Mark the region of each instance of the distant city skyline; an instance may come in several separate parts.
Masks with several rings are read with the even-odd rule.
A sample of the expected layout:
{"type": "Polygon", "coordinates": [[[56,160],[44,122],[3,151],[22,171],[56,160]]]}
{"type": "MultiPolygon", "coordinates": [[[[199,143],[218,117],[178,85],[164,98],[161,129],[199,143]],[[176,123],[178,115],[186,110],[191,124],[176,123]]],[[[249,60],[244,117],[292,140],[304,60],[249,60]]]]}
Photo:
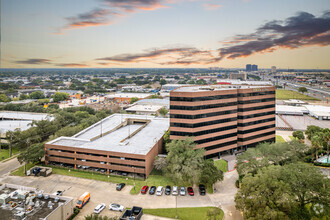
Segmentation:
{"type": "Polygon", "coordinates": [[[246,64],[256,64],[260,68],[270,68],[275,65],[277,69],[330,69],[330,0],[204,0],[42,0],[1,0],[1,68],[183,68],[204,68],[211,67],[234,68],[245,68],[246,64]]]}

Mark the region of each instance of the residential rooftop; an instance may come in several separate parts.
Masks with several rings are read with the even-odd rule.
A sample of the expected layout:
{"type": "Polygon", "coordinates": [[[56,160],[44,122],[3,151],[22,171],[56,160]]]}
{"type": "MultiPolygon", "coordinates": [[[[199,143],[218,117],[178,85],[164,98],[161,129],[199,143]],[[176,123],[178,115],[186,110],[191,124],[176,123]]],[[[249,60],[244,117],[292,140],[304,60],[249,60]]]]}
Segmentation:
{"type": "Polygon", "coordinates": [[[169,127],[169,118],[158,118],[151,116],[123,114],[114,114],[91,126],[80,132],[72,137],[61,137],[47,143],[46,144],[90,149],[134,154],[146,155],[151,149],[163,136],[169,127]]]}

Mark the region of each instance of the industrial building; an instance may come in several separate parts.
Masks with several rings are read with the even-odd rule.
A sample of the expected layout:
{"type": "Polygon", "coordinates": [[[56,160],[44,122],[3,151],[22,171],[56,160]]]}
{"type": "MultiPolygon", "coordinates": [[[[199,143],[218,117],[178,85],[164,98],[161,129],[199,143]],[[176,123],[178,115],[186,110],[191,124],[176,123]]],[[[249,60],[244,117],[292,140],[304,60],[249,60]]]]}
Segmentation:
{"type": "Polygon", "coordinates": [[[170,92],[170,139],[183,139],[187,136],[192,136],[194,140],[197,144],[196,148],[205,148],[205,158],[209,158],[217,156],[220,157],[221,153],[244,150],[248,147],[252,147],[261,142],[273,142],[275,139],[275,87],[268,85],[210,85],[208,86],[190,86],[178,88],[170,92]]]}
{"type": "Polygon", "coordinates": [[[0,219],[36,219],[51,220],[68,219],[73,213],[74,204],[74,200],[70,197],[60,196],[44,193],[44,192],[34,188],[11,184],[5,183],[0,186],[0,219]]]}
{"type": "Polygon", "coordinates": [[[147,177],[153,168],[153,163],[156,156],[162,152],[163,135],[169,129],[169,119],[165,118],[156,118],[152,116],[123,114],[114,114],[80,132],[72,137],[60,137],[45,144],[45,163],[66,164],[72,166],[76,169],[79,168],[97,170],[103,171],[107,173],[115,172],[119,174],[126,173],[136,173],[147,177]]]}

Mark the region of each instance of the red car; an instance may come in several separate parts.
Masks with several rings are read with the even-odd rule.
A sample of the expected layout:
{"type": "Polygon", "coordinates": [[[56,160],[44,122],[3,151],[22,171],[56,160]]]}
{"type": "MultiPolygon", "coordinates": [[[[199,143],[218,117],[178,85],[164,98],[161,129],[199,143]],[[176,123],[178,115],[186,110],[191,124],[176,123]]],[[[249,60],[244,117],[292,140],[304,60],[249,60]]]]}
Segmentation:
{"type": "Polygon", "coordinates": [[[141,194],[146,194],[149,188],[148,186],[143,186],[141,190],[141,194]]]}
{"type": "Polygon", "coordinates": [[[190,196],[194,196],[194,192],[192,187],[188,187],[187,189],[190,196]]]}

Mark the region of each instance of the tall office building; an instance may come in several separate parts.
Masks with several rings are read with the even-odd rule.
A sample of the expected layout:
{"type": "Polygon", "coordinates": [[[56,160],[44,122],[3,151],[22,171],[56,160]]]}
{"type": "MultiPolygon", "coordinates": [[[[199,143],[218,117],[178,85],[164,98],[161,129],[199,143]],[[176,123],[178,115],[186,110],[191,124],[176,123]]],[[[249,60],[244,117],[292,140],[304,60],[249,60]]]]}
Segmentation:
{"type": "Polygon", "coordinates": [[[271,73],[276,73],[276,66],[272,66],[271,69],[271,73]]]}
{"type": "Polygon", "coordinates": [[[213,86],[189,86],[176,89],[170,92],[170,139],[183,139],[187,136],[191,136],[197,144],[196,148],[205,148],[205,158],[220,156],[222,152],[228,152],[232,153],[237,150],[244,150],[257,144],[264,141],[271,142],[275,141],[275,87],[267,85],[252,85],[248,86],[236,85],[215,85],[213,86]]]}
{"type": "Polygon", "coordinates": [[[246,71],[249,72],[252,70],[251,65],[252,64],[247,64],[246,67],[246,71]]]}
{"type": "Polygon", "coordinates": [[[258,65],[253,64],[252,67],[252,71],[258,71],[258,65]]]}

